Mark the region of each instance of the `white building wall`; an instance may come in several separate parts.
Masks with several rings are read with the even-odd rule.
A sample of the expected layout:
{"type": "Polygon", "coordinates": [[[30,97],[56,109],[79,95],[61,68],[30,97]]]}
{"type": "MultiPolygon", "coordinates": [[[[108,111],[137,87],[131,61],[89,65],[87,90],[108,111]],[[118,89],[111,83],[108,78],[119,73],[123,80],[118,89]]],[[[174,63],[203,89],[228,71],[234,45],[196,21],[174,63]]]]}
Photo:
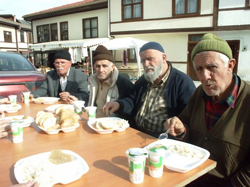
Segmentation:
{"type": "Polygon", "coordinates": [[[155,1],[149,0],[144,0],[143,3],[143,18],[146,19],[152,19],[163,18],[167,18],[172,17],[172,0],[153,0],[155,1]]]}
{"type": "Polygon", "coordinates": [[[213,14],[214,2],[214,0],[201,0],[201,13],[200,11],[201,15],[212,14],[213,14]]]}
{"type": "Polygon", "coordinates": [[[34,43],[37,43],[37,26],[48,24],[50,24],[57,23],[59,40],[60,40],[60,22],[64,22],[66,21],[68,22],[69,34],[69,40],[76,40],[83,39],[83,29],[82,20],[87,18],[98,17],[98,38],[107,37],[108,33],[108,14],[107,9],[101,9],[99,10],[90,11],[86,12],[73,14],[44,19],[35,21],[34,20],[33,25],[34,43]]]}
{"type": "Polygon", "coordinates": [[[250,10],[233,10],[231,11],[219,11],[218,18],[218,26],[230,26],[237,25],[235,26],[245,25],[249,25],[250,23],[250,10]]]}
{"type": "Polygon", "coordinates": [[[245,7],[245,4],[246,0],[219,0],[219,9],[223,9],[234,8],[240,8],[245,7]]]}

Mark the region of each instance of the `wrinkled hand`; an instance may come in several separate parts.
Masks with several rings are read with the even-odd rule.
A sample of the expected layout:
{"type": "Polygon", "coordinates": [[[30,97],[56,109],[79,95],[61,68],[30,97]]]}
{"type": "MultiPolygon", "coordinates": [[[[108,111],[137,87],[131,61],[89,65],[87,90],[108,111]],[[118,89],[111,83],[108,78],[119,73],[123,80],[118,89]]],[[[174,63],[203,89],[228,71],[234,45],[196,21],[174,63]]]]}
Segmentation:
{"type": "Polygon", "coordinates": [[[120,108],[120,104],[117,102],[109,102],[105,104],[101,111],[104,115],[108,116],[111,115],[120,108]]]}
{"type": "Polygon", "coordinates": [[[27,183],[17,184],[10,186],[11,187],[39,187],[38,183],[37,182],[33,184],[31,183],[33,182],[25,182],[27,183]]]}
{"type": "Polygon", "coordinates": [[[0,104],[10,104],[11,103],[8,98],[2,98],[4,99],[0,99],[0,104]]]}
{"type": "Polygon", "coordinates": [[[67,101],[68,103],[72,104],[73,101],[78,101],[78,98],[74,97],[76,96],[70,95],[69,94],[67,101]]]}
{"type": "Polygon", "coordinates": [[[68,98],[70,94],[69,92],[61,92],[60,94],[59,92],[59,97],[60,97],[62,101],[67,101],[68,98]]]}
{"type": "Polygon", "coordinates": [[[185,131],[185,127],[181,120],[177,117],[176,116],[171,118],[170,118],[165,122],[164,126],[166,130],[170,128],[171,128],[170,132],[168,133],[171,134],[173,136],[177,136],[181,134],[185,131]]]}
{"type": "Polygon", "coordinates": [[[7,137],[10,131],[10,125],[9,124],[10,120],[0,120],[0,138],[2,138],[7,137]]]}

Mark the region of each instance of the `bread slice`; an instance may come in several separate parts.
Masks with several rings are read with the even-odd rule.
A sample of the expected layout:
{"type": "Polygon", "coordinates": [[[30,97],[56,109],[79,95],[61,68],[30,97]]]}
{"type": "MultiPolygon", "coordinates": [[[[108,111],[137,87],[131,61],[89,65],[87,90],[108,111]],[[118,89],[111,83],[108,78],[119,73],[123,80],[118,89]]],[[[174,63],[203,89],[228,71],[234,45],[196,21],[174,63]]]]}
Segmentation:
{"type": "Polygon", "coordinates": [[[59,112],[63,109],[69,109],[73,111],[72,108],[72,106],[70,105],[62,105],[58,107],[55,109],[55,114],[58,115],[59,115],[59,112]]]}
{"type": "Polygon", "coordinates": [[[45,129],[48,130],[50,130],[48,129],[56,125],[56,118],[53,116],[48,116],[46,117],[45,118],[40,125],[41,126],[45,129]]]}
{"type": "Polygon", "coordinates": [[[105,129],[114,129],[115,125],[114,121],[112,120],[102,120],[101,122],[100,120],[102,128],[105,129]]]}

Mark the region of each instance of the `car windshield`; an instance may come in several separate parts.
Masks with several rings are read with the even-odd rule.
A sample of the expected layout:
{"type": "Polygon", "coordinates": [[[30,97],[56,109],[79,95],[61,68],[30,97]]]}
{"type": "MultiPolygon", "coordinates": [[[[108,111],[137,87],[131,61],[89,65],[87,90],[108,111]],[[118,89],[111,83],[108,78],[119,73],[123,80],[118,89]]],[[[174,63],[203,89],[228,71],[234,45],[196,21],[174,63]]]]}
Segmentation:
{"type": "Polygon", "coordinates": [[[0,71],[34,71],[35,69],[27,59],[21,55],[13,53],[0,53],[0,71]]]}

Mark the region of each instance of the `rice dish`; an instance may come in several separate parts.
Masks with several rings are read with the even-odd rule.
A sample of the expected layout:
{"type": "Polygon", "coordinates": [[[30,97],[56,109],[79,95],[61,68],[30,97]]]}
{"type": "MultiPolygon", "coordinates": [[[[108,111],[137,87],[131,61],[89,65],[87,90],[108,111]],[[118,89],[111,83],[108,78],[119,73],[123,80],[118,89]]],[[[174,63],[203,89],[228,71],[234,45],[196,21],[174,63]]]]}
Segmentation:
{"type": "Polygon", "coordinates": [[[198,150],[194,150],[188,146],[184,145],[177,144],[175,145],[171,145],[167,148],[172,152],[170,153],[181,155],[179,156],[183,156],[189,158],[196,158],[201,159],[205,156],[198,150]]]}
{"type": "Polygon", "coordinates": [[[48,159],[42,158],[40,159],[27,159],[20,163],[17,167],[18,173],[20,174],[19,179],[22,179],[23,182],[26,182],[30,181],[34,183],[35,182],[39,183],[39,187],[48,187],[53,186],[54,182],[54,176],[53,171],[52,164],[49,163],[48,159]]]}

